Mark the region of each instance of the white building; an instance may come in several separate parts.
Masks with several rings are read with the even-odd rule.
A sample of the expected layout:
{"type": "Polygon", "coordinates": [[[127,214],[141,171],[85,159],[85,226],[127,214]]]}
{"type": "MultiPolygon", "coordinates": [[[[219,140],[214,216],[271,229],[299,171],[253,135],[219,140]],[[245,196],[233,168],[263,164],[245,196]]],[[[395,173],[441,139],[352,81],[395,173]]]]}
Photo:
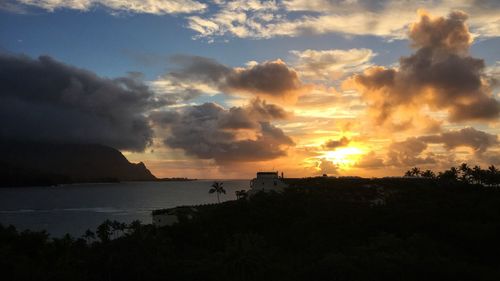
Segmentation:
{"type": "Polygon", "coordinates": [[[284,188],[288,187],[288,185],[284,183],[280,177],[279,178],[278,172],[258,172],[257,177],[253,179],[250,183],[250,190],[246,193],[251,196],[259,192],[283,192],[284,188]]]}
{"type": "Polygon", "coordinates": [[[179,222],[180,219],[190,220],[198,210],[193,207],[178,207],[174,208],[154,211],[152,215],[153,217],[153,225],[159,227],[165,226],[169,226],[179,222]]]}

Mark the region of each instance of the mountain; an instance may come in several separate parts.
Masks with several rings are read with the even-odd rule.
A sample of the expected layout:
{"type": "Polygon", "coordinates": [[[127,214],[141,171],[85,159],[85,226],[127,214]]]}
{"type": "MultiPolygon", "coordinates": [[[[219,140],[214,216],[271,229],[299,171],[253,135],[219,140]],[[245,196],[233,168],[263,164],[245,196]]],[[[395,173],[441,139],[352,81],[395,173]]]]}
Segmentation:
{"type": "Polygon", "coordinates": [[[155,176],[150,172],[142,162],[135,164],[128,161],[121,152],[111,147],[95,144],[52,143],[38,142],[5,142],[0,142],[0,186],[15,186],[48,185],[67,183],[90,182],[137,181],[157,180],[155,176]]]}

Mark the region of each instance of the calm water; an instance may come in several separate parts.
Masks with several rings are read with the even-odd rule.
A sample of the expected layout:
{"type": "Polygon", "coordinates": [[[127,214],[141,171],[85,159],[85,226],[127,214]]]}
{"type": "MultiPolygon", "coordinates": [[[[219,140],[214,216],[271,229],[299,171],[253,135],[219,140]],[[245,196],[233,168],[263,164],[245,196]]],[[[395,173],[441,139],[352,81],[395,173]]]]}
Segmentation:
{"type": "MultiPolygon", "coordinates": [[[[213,203],[217,203],[217,195],[208,193],[213,180],[200,180],[187,182],[134,182],[103,184],[79,184],[56,187],[0,188],[0,223],[4,225],[13,224],[19,229],[46,230],[53,236],[60,236],[67,233],[80,237],[88,228],[93,230],[106,219],[115,220],[128,223],[134,220],[139,220],[145,223],[152,223],[151,210],[179,206],[213,203]]],[[[221,201],[232,200],[236,199],[235,191],[249,188],[249,180],[223,180],[226,193],[221,195],[221,201]]]]}

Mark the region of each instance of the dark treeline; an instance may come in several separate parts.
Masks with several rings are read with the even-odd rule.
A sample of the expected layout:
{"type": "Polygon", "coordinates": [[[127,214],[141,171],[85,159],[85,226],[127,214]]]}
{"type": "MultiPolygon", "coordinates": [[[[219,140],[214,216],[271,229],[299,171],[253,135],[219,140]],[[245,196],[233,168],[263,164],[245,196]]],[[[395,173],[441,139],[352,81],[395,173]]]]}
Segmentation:
{"type": "Polygon", "coordinates": [[[135,222],[129,225],[107,221],[94,232],[90,231],[80,238],[51,238],[44,232],[17,231],[12,227],[0,227],[0,270],[5,280],[382,280],[500,280],[500,190],[486,186],[423,178],[349,179],[319,177],[314,178],[290,180],[290,187],[282,194],[259,194],[251,198],[198,207],[197,215],[191,219],[181,219],[179,223],[160,228],[135,222]]]}
{"type": "Polygon", "coordinates": [[[477,184],[491,186],[500,186],[500,171],[493,165],[489,166],[488,169],[483,169],[477,165],[471,168],[467,163],[463,163],[457,167],[452,167],[449,169],[442,172],[436,173],[431,170],[422,170],[418,167],[414,167],[407,171],[405,174],[406,177],[419,177],[432,179],[436,179],[455,182],[459,182],[467,184],[477,184]]]}

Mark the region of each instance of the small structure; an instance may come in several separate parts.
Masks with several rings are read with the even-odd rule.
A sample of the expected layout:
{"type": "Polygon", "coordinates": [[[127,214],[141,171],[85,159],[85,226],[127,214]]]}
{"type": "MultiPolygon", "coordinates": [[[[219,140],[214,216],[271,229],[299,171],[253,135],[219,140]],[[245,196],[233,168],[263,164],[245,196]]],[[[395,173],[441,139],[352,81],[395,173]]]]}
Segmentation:
{"type": "Polygon", "coordinates": [[[289,186],[282,181],[283,177],[279,178],[278,172],[258,172],[256,178],[252,179],[250,183],[250,190],[246,193],[250,196],[257,194],[259,192],[283,192],[284,188],[289,186]]]}
{"type": "Polygon", "coordinates": [[[189,220],[193,218],[194,214],[198,212],[197,208],[185,206],[183,207],[179,207],[168,209],[156,210],[152,212],[153,220],[153,225],[157,227],[168,226],[175,224],[182,220],[189,220]]]}

